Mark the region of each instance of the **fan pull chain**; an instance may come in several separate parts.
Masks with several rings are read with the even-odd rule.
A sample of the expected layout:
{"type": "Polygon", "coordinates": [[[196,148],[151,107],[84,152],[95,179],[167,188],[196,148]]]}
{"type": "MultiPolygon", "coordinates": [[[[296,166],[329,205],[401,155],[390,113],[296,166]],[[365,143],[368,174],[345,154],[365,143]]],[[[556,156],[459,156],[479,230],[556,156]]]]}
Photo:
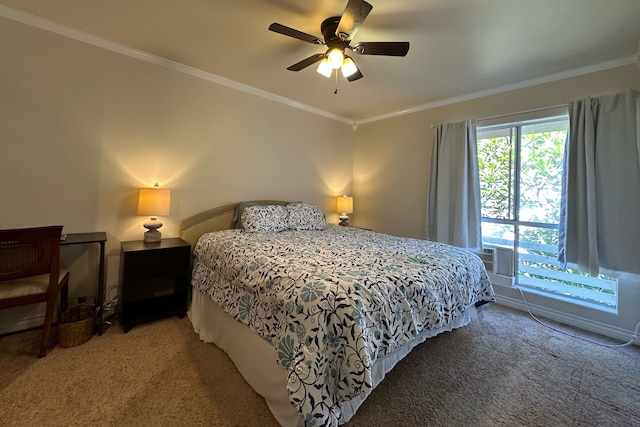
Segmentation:
{"type": "Polygon", "coordinates": [[[337,95],[338,93],[338,70],[335,70],[335,83],[334,94],[337,95]]]}

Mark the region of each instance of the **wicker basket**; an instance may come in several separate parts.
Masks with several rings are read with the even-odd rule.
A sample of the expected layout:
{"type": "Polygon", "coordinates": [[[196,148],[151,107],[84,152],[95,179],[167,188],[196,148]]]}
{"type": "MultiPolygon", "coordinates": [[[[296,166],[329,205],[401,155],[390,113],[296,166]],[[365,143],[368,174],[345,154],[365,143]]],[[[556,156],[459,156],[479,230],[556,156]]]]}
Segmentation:
{"type": "Polygon", "coordinates": [[[58,324],[59,340],[60,347],[66,348],[76,346],[86,342],[92,337],[94,329],[94,320],[96,308],[96,298],[92,297],[81,297],[74,299],[70,299],[68,303],[62,305],[59,314],[58,324]]]}

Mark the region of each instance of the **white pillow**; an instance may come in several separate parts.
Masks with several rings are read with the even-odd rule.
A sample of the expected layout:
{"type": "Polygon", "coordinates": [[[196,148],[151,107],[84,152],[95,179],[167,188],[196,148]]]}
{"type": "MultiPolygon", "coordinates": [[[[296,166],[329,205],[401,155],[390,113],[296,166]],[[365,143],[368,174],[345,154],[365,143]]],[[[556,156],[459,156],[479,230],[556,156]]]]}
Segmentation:
{"type": "Polygon", "coordinates": [[[262,206],[253,206],[247,207],[243,210],[241,218],[243,229],[248,232],[267,233],[276,233],[287,229],[287,218],[288,212],[286,206],[272,205],[266,205],[262,206]]]}
{"type": "Polygon", "coordinates": [[[324,230],[327,226],[324,215],[317,206],[304,203],[293,203],[286,206],[288,213],[288,228],[295,230],[324,230]]]}

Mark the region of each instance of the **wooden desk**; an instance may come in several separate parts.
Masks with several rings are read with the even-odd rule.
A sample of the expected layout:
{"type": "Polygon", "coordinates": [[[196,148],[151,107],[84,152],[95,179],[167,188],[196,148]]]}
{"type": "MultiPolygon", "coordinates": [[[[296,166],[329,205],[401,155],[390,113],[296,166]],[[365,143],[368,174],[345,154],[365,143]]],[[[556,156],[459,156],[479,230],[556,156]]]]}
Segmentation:
{"type": "Polygon", "coordinates": [[[96,243],[100,244],[99,274],[98,281],[98,290],[97,303],[98,315],[96,320],[98,333],[100,336],[104,331],[103,313],[105,278],[105,269],[104,265],[105,257],[105,252],[106,232],[90,232],[86,233],[73,233],[63,234],[67,237],[59,242],[61,246],[96,243]]]}

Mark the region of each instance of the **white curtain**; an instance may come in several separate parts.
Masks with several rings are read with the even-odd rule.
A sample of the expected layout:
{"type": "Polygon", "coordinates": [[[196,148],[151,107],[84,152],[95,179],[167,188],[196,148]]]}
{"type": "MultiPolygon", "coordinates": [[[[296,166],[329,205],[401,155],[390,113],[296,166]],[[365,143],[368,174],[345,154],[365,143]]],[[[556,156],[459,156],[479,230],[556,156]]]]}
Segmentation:
{"type": "Polygon", "coordinates": [[[480,190],[478,169],[476,124],[473,119],[460,122],[443,124],[435,127],[431,161],[427,215],[427,239],[475,250],[481,248],[481,227],[480,190]]]}
{"type": "Polygon", "coordinates": [[[594,275],[599,274],[600,268],[640,274],[640,136],[638,132],[640,109],[638,91],[627,91],[613,95],[583,99],[569,103],[570,126],[568,139],[565,149],[563,185],[560,225],[559,261],[576,265],[594,275]]]}

